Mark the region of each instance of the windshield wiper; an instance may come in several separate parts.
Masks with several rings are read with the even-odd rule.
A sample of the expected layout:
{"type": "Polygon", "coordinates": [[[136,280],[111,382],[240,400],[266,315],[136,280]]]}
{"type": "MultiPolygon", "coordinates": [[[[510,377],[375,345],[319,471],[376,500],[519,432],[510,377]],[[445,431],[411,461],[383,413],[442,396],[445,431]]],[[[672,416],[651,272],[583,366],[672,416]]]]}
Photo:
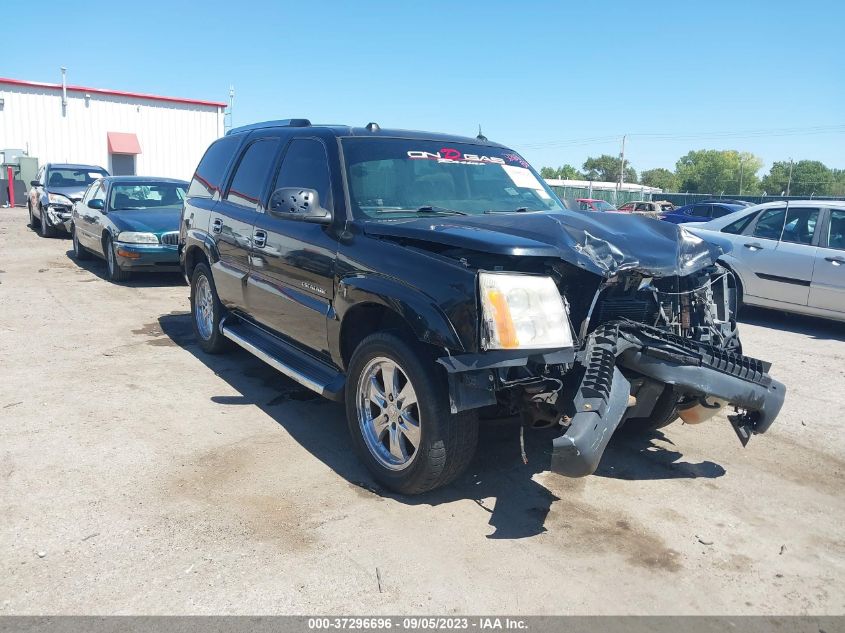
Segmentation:
{"type": "Polygon", "coordinates": [[[502,213],[521,213],[531,211],[526,207],[520,207],[510,210],[495,210],[491,209],[484,212],[485,214],[502,213]]]}
{"type": "Polygon", "coordinates": [[[400,208],[390,209],[379,209],[375,212],[380,214],[389,213],[405,213],[409,212],[424,213],[429,213],[445,215],[470,215],[465,212],[432,205],[424,205],[414,209],[404,209],[400,208]]]}

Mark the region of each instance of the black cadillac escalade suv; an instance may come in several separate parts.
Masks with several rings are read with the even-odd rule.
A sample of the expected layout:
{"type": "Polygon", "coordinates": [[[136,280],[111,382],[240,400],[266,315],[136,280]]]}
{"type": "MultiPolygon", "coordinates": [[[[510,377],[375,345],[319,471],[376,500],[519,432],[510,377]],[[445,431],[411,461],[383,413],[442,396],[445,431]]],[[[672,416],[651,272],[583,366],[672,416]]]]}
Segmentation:
{"type": "Polygon", "coordinates": [[[743,444],[769,427],[783,404],[784,386],[768,376],[769,364],[742,355],[734,313],[737,291],[732,274],[717,262],[723,251],[674,225],[645,218],[569,211],[519,153],[483,139],[366,127],[317,126],[302,118],[236,128],[210,146],[194,174],[183,210],[180,256],[191,288],[192,321],[201,348],[214,354],[234,342],[300,383],[330,399],[344,400],[354,447],[380,483],[405,494],[419,493],[445,484],[458,475],[474,455],[479,420],[517,416],[527,428],[557,426],[562,434],[553,441],[551,469],[567,476],[584,476],[594,472],[611,435],[622,425],[635,431],[662,427],[681,417],[687,423],[700,422],[728,406],[730,422],[743,444]]]}

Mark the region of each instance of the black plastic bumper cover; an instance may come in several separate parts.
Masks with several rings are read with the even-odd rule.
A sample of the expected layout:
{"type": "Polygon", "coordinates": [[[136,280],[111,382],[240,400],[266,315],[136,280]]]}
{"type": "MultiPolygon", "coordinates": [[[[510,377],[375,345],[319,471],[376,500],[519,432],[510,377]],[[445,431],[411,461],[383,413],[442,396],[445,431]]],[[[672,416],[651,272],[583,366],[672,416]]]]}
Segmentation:
{"type": "Polygon", "coordinates": [[[745,411],[742,415],[732,416],[731,421],[744,446],[752,434],[763,433],[772,425],[784,402],[785,386],[765,373],[769,366],[758,360],[687,341],[645,326],[633,326],[623,323],[598,330],[591,335],[582,360],[586,371],[575,400],[575,414],[566,433],[553,441],[551,470],[567,476],[578,477],[589,475],[595,471],[610,438],[624,417],[631,385],[616,365],[676,387],[677,392],[717,398],[745,411]]]}

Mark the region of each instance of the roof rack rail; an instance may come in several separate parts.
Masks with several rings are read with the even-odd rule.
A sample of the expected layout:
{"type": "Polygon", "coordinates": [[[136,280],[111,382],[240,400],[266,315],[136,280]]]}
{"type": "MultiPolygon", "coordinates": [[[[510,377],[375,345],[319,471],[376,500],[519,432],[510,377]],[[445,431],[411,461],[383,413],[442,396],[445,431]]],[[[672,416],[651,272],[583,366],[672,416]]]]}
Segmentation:
{"type": "Polygon", "coordinates": [[[307,119],[285,119],[279,120],[268,121],[246,125],[231,129],[226,134],[227,136],[235,133],[239,133],[259,129],[274,127],[311,127],[311,122],[307,119]]]}

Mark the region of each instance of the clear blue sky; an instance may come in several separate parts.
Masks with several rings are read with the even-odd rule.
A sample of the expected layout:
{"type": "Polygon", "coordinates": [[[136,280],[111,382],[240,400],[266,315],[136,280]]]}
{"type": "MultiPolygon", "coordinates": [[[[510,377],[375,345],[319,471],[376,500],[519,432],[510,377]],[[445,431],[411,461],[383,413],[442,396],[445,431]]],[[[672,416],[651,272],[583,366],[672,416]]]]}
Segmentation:
{"type": "Polygon", "coordinates": [[[390,126],[474,135],[480,122],[487,137],[517,148],[536,166],[580,165],[588,155],[618,153],[621,134],[629,133],[627,156],[634,168],[673,167],[677,158],[691,149],[713,148],[752,151],[764,160],[819,159],[832,167],[845,168],[845,2],[766,2],[518,2],[510,1],[274,2],[188,2],[147,0],[140,3],[43,1],[38,8],[26,2],[3,2],[3,51],[0,76],[58,83],[60,65],[68,67],[68,83],[225,101],[230,83],[236,88],[235,125],[266,119],[306,116],[313,121],[390,126]],[[808,133],[805,129],[839,125],[836,132],[808,133]]]}

